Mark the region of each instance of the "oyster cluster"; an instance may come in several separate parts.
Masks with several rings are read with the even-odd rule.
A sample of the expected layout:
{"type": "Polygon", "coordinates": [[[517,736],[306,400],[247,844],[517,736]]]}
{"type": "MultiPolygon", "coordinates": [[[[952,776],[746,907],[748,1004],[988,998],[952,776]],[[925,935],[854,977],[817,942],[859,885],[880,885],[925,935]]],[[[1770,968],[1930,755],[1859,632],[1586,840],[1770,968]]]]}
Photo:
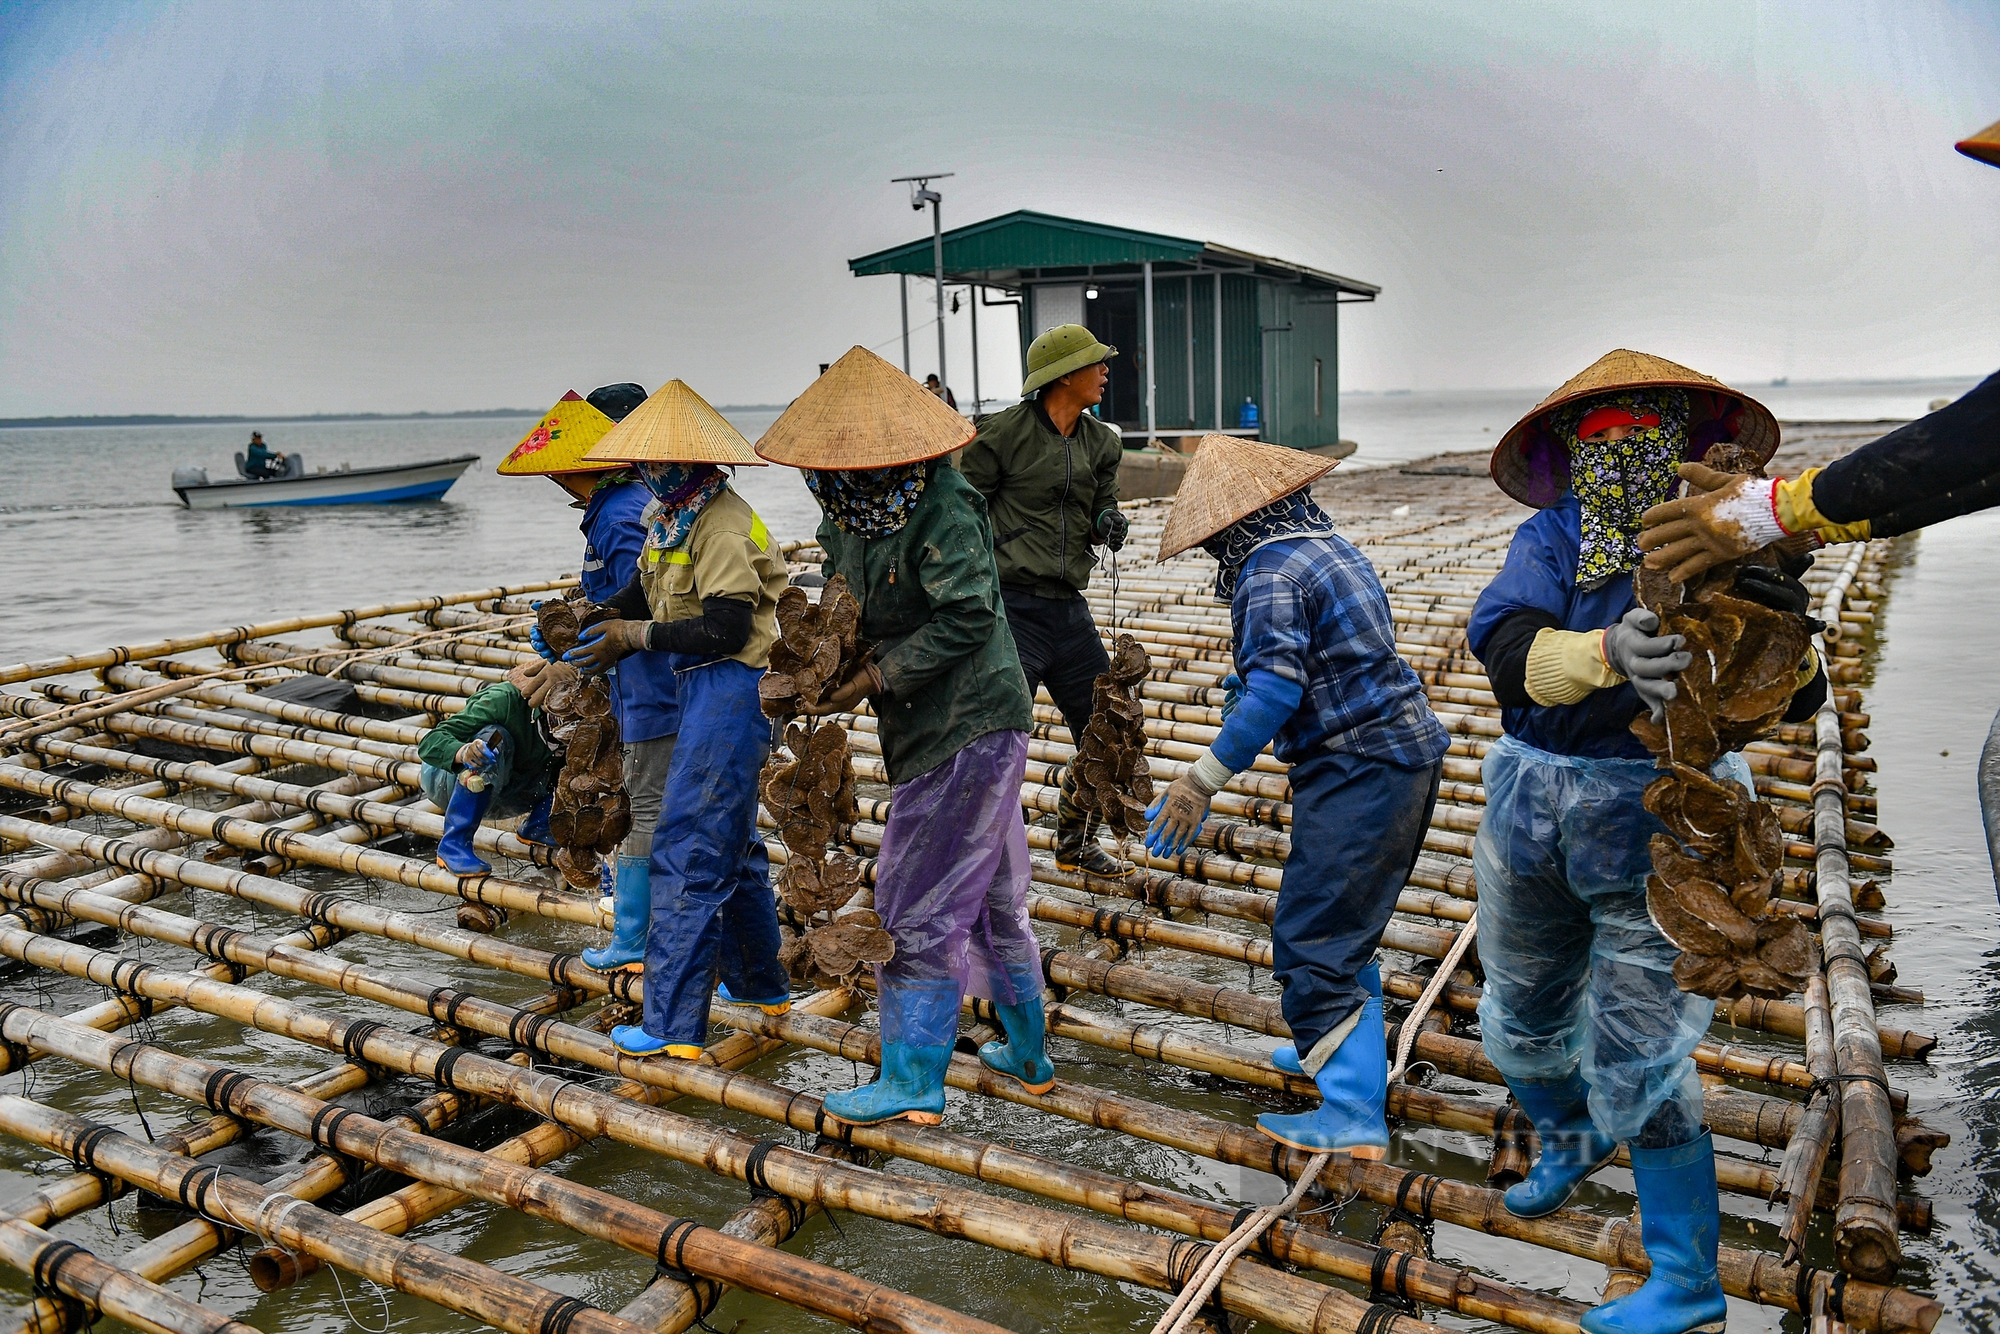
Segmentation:
{"type": "MultiPolygon", "coordinates": [[[[564,761],[554,788],[549,829],[556,847],[553,862],[569,884],[579,890],[598,887],[600,858],[613,853],[631,830],[630,802],[623,783],[622,737],[607,677],[585,674],[560,659],[543,669],[552,680],[540,702],[549,734],[563,747],[564,761]]],[[[537,612],[537,623],[545,643],[559,656],[575,645],[582,629],[610,615],[604,609],[573,594],[571,599],[545,601],[537,612]]]]}
{"type": "Polygon", "coordinates": [[[1143,712],[1136,689],[1150,669],[1148,653],[1129,635],[1118,636],[1109,671],[1095,680],[1092,716],[1080,740],[1073,768],[1078,776],[1071,799],[1081,811],[1098,816],[1114,834],[1142,836],[1147,828],[1145,812],[1154,795],[1144,749],[1143,712]]]}
{"type": "MultiPolygon", "coordinates": [[[[1814,964],[1811,937],[1801,919],[1772,910],[1785,842],[1775,811],[1735,783],[1714,780],[1708,767],[1780,721],[1796,690],[1798,670],[1816,626],[1806,615],[1777,610],[1736,594],[1746,566],[1773,564],[1773,557],[1760,553],[1714,567],[1686,588],[1643,566],[1634,574],[1638,601],[1661,618],[1660,634],[1681,634],[1694,662],[1676,677],[1678,691],[1659,724],[1643,714],[1631,727],[1667,771],[1644,790],[1644,807],[1663,822],[1670,834],[1655,834],[1650,843],[1654,874],[1648,877],[1647,903],[1654,923],[1683,953],[1673,966],[1676,982],[1686,991],[1722,1000],[1753,994],[1780,998],[1802,990],[1814,964]]],[[[1709,451],[1709,467],[1756,474],[1756,462],[1730,446],[1709,451]]]]}
{"type": "MultiPolygon", "coordinates": [[[[760,797],[790,855],[776,882],[784,910],[780,959],[794,979],[846,986],[866,966],[890,960],[894,944],[873,910],[845,907],[866,885],[863,861],[829,846],[844,838],[856,817],[855,778],[846,730],[835,722],[794,719],[784,729],[782,747],[773,751],[760,778],[760,797]]],[[[859,640],[860,607],[840,575],[825,585],[818,605],[810,602],[801,588],[787,588],[777,607],[780,639],[773,645],[770,668],[760,684],[760,703],[767,716],[791,719],[807,705],[819,705],[827,691],[845,679],[870,650],[859,640]]]]}
{"type": "Polygon", "coordinates": [[[859,637],[860,609],[843,575],[836,575],[825,584],[818,604],[811,603],[801,587],[787,587],[775,608],[779,637],[772,645],[768,669],[759,686],[760,702],[767,717],[782,718],[793,716],[809,705],[817,706],[828,691],[838,686],[868,654],[859,637]]]}

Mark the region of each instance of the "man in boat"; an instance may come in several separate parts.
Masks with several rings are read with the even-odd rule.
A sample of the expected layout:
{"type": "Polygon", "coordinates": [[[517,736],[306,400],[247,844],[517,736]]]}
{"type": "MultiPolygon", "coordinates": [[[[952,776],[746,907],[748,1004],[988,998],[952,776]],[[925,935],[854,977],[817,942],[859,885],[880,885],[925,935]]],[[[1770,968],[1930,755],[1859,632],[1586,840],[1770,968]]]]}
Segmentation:
{"type": "Polygon", "coordinates": [[[724,465],[762,465],[740,433],[684,383],[671,380],[591,447],[586,460],[631,463],[657,502],[631,581],[607,603],[619,617],[592,625],[565,657],[586,671],[604,671],[641,649],[666,654],[676,672],[680,721],[650,855],[651,918],[645,937],[643,1022],[612,1029],[612,1041],[625,1055],[698,1059],[706,1042],[711,998],[720,977],[722,999],[780,1014],[789,1007],[789,976],[778,960],[779,932],[764,842],[756,826],[757,782],[771,739],[757,691],[777,635],[776,604],[787,585],[786,561],[761,518],[730,486],[724,465]]]}
{"type": "MultiPolygon", "coordinates": [[[[1588,1334],[1677,1334],[1723,1320],[1726,1302],[1717,1274],[1719,1211],[1712,1139],[1702,1125],[1702,1084],[1691,1054],[1708,1031],[1715,1002],[1682,990],[1673,971],[1681,952],[1655,925],[1647,901],[1651,838],[1667,828],[1642,801],[1660,769],[1630,726],[1642,711],[1660,713],[1678,690],[1671,678],[1692,662],[1679,635],[1660,635],[1658,615],[1637,605],[1633,582],[1641,515],[1675,486],[1677,466],[1724,441],[1768,459],[1779,443],[1776,420],[1749,396],[1661,358],[1619,349],[1575,376],[1502,436],[1490,469],[1502,491],[1539,511],[1516,529],[1502,570],[1476,601],[1466,632],[1501,706],[1504,735],[1491,744],[1481,766],[1487,804],[1474,845],[1480,952],[1487,976],[1478,1011],[1483,1047],[1536,1127],[1543,1149],[1528,1177],[1505,1192],[1503,1206],[1521,1218],[1549,1215],[1627,1143],[1652,1274],[1642,1287],[1583,1316],[1588,1334]]],[[[1808,604],[1802,584],[1775,578],[1737,582],[1737,595],[1793,612],[1808,604]]],[[[1786,721],[1810,717],[1827,689],[1815,655],[1806,656],[1786,721]]],[[[1755,792],[1747,762],[1731,753],[1710,768],[1711,776],[1755,792]]]]}
{"type": "Polygon", "coordinates": [[[825,1098],[827,1115],[858,1125],[902,1118],[938,1123],[963,995],[992,1000],[1005,1037],[980,1048],[980,1061],[1038,1095],[1053,1088],[1056,1073],[1046,1054],[1042,968],[1025,901],[1032,876],[1020,795],[1033,710],[1004,609],[985,504],[945,456],[964,444],[971,428],[964,418],[921,393],[908,377],[865,349],[855,348],[799,397],[759,443],[765,458],[800,467],[825,516],[818,530],[827,575],[845,575],[860,606],[860,632],[879,656],[860,664],[811,714],[841,713],[870,700],[894,792],[877,862],[874,906],[894,943],[893,958],[876,968],[882,1043],[878,1080],[825,1098]],[[848,423],[836,440],[815,427],[829,418],[848,423]]]}
{"type": "Polygon", "coordinates": [[[437,848],[436,863],[460,877],[484,876],[492,868],[474,852],[474,838],[482,821],[528,813],[519,835],[524,841],[547,843],[550,806],[562,760],[545,730],[540,701],[551,683],[541,660],[530,660],[472,695],[464,708],[428,731],[418,743],[421,788],[427,798],[445,812],[444,834],[437,848]]]}
{"type": "Polygon", "coordinates": [[[1379,1160],[1386,1152],[1387,1057],[1377,945],[1420,851],[1438,791],[1448,740],[1414,671],[1396,654],[1394,626],[1386,594],[1366,557],[1340,536],[1309,490],[1336,462],[1292,449],[1219,435],[1205,437],[1174,499],[1160,547],[1162,561],[1199,544],[1220,563],[1216,595],[1230,604],[1236,666],[1243,683],[1212,746],[1148,810],[1147,846],[1156,856],[1177,857],[1201,829],[1212,799],[1268,745],[1291,767],[1292,835],[1272,924],[1274,965],[1294,1046],[1273,1057],[1281,1067],[1311,1076],[1323,1097],[1319,1108],[1305,1114],[1259,1116],[1260,1131],[1292,1147],[1379,1160]]]}
{"type": "Polygon", "coordinates": [[[252,479],[262,479],[283,475],[286,463],[286,455],[268,449],[261,432],[253,431],[245,457],[244,474],[252,479]]]}
{"type": "MultiPolygon", "coordinates": [[[[1684,583],[1712,566],[1780,541],[1811,547],[1877,537],[1891,537],[2000,503],[2000,372],[1952,403],[1822,467],[1808,468],[1797,478],[1752,478],[1719,473],[1694,461],[1681,466],[1678,475],[1688,483],[1686,498],[1664,501],[1646,512],[1639,543],[1649,566],[1670,571],[1672,579],[1684,583]]],[[[2000,121],[1955,146],[1967,156],[2000,167],[2000,121]]]]}
{"type": "MultiPolygon", "coordinates": [[[[1070,732],[1072,744],[1079,744],[1092,712],[1094,681],[1110,664],[1082,590],[1090,584],[1096,546],[1120,550],[1130,523],[1118,508],[1121,445],[1117,434],[1088,411],[1102,400],[1108,373],[1106,362],[1117,352],[1079,325],[1062,325],[1041,334],[1028,350],[1022,403],[980,420],[977,436],[964,450],[959,467],[988,504],[1002,596],[1031,700],[1038,685],[1046,686],[1070,732]]],[[[1073,803],[1074,776],[1065,771],[1059,800],[1056,863],[1063,870],[1122,877],[1131,867],[1110,855],[1096,840],[1097,816],[1087,816],[1073,803]]]]}
{"type": "MultiPolygon", "coordinates": [[[[642,386],[630,382],[602,386],[580,401],[573,391],[560,400],[498,467],[504,475],[548,475],[584,513],[579,526],[586,540],[579,578],[586,598],[601,604],[614,599],[636,572],[656,501],[630,464],[586,461],[585,452],[648,397],[642,386]]],[[[610,673],[623,746],[624,784],[631,806],[631,829],[615,856],[612,877],[613,938],[603,947],[583,950],[585,964],[601,971],[642,964],[652,901],[648,865],[679,724],[679,707],[673,668],[666,654],[642,649],[625,657],[610,673]]],[[[543,657],[554,658],[536,630],[530,640],[543,657]]]]}

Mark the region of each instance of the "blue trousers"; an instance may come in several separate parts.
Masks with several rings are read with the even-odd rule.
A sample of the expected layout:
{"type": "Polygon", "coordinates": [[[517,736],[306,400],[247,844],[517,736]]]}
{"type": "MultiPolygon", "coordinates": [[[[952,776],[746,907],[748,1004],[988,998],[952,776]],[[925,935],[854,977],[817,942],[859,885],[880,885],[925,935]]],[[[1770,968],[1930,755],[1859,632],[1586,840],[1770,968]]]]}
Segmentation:
{"type": "MultiPolygon", "coordinates": [[[[1549,753],[1504,736],[1491,746],[1482,767],[1487,803],[1474,848],[1481,959],[1486,975],[1479,1012],[1484,1051],[1508,1079],[1560,1080],[1579,1070],[1588,1084],[1590,1119],[1603,1134],[1647,1147],[1672,1147],[1699,1135],[1703,1093],[1691,1054],[1712,1021],[1714,1001],[1680,991],[1670,971],[1680,951],[1654,926],[1646,902],[1650,837],[1665,827],[1641,805],[1642,790],[1660,774],[1650,760],[1580,758],[1549,753]]],[[[1714,775],[1749,785],[1751,774],[1739,755],[1716,764],[1714,775]]]]}
{"type": "Polygon", "coordinates": [[[675,1044],[705,1044],[711,996],[718,974],[735,997],[766,998],[789,992],[789,977],[777,960],[779,933],[765,847],[756,830],[757,780],[769,748],[770,723],[761,712],[757,690],[762,672],[726,658],[679,671],[681,725],[666,778],[664,799],[649,858],[652,911],[645,956],[643,1029],[650,1035],[675,1044]]]}
{"type": "Polygon", "coordinates": [[[1292,838],[1272,924],[1275,973],[1283,989],[1282,1010],[1302,1056],[1363,1005],[1370,995],[1356,975],[1374,958],[1381,936],[1418,855],[1439,788],[1442,762],[1415,768],[1338,752],[1315,756],[1292,767],[1292,838]]]}
{"type": "MultiPolygon", "coordinates": [[[[489,724],[476,735],[498,759],[486,772],[489,789],[495,796],[486,814],[489,819],[504,819],[524,813],[534,803],[508,799],[506,790],[512,778],[515,747],[512,735],[497,724],[489,724]]],[[[423,763],[420,773],[420,786],[424,796],[441,810],[449,805],[458,777],[457,771],[423,763]]]]}

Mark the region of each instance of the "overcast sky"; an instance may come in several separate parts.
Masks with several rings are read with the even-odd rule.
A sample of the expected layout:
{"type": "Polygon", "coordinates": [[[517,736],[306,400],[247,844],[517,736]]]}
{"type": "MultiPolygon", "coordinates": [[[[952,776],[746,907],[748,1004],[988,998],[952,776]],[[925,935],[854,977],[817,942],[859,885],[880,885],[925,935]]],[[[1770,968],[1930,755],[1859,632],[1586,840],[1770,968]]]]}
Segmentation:
{"type": "MultiPolygon", "coordinates": [[[[681,376],[715,402],[784,401],[855,342],[897,357],[896,281],[849,277],[845,260],[928,231],[890,176],[943,169],[947,227],[1024,207],[1215,241],[1380,283],[1378,304],[1343,308],[1342,383],[1348,389],[1549,386],[1615,345],[1639,347],[1742,381],[1985,373],[2000,363],[2000,172],[1952,153],[1950,142],[2000,117],[2000,3],[1422,3],[756,4],[16,3],[0,7],[0,416],[136,412],[251,413],[543,406],[569,387],[681,376]]],[[[990,318],[982,366],[989,395],[1018,373],[1012,328],[990,318]]],[[[964,314],[951,320],[955,387],[968,397],[964,314]]],[[[916,373],[932,369],[934,337],[918,336],[916,373]]]]}

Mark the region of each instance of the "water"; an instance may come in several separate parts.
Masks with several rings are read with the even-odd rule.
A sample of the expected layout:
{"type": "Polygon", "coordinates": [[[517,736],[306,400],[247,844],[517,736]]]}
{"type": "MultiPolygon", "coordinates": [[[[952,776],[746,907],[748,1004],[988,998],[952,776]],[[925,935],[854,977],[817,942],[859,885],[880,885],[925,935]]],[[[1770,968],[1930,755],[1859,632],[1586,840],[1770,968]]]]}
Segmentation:
{"type": "MultiPolygon", "coordinates": [[[[477,451],[483,458],[440,504],[320,510],[189,512],[175,504],[166,477],[181,462],[224,468],[243,431],[207,426],[0,431],[0,464],[10,482],[0,509],[0,552],[14,595],[0,603],[0,663],[417,594],[539,579],[577,564],[575,518],[549,483],[490,472],[530,419],[288,424],[268,432],[276,448],[303,450],[309,464],[372,464],[477,451]]],[[[1973,790],[1976,752],[2000,697],[1991,552],[2000,541],[2000,514],[1963,519],[1903,544],[1868,695],[1884,825],[1898,840],[1898,874],[1887,886],[1902,980],[1932,997],[1927,1008],[1885,1010],[1886,1021],[1941,1034],[1931,1065],[1896,1069],[1919,1114],[1955,1138],[1919,1189],[1936,1201],[1939,1227],[1929,1239],[1906,1239],[1910,1284],[1937,1293],[1953,1311],[1944,1329],[2000,1330],[2000,1181],[1990,1165],[2000,1144],[2000,931],[1973,790]]],[[[895,1226],[849,1217],[812,1221],[789,1249],[1024,1331],[1146,1328],[1161,1307],[1156,1296],[895,1226]]],[[[614,1309],[641,1288],[651,1265],[606,1245],[477,1205],[427,1226],[423,1240],[614,1309]]],[[[1272,1183],[1154,1146],[953,1093],[951,1126],[1228,1203],[1259,1198],[1272,1183]]],[[[1343,429],[1377,467],[1490,440],[1541,395],[1540,392],[1348,396],[1343,429]]],[[[564,1176],[715,1223],[745,1203],[742,1187],[663,1160],[601,1143],[562,1159],[564,1176]]],[[[273,1296],[258,1295],[233,1253],[172,1284],[274,1334],[342,1334],[351,1320],[329,1272],[273,1296]]],[[[1241,1094],[1221,1096],[1196,1076],[1061,1042],[1056,1059],[1096,1085],[1239,1121],[1251,1110],[1241,1094]]],[[[1591,1263],[1442,1226],[1438,1258],[1588,1301],[1602,1276],[1591,1263]]],[[[323,1053],[198,1016],[170,1011],[152,1021],[161,1042],[267,1073],[301,1074],[328,1063],[323,1053]]],[[[1972,383],[1800,388],[1759,392],[1786,419],[1910,415],[1972,383]]],[[[132,1132],[143,1131],[126,1086],[50,1067],[0,1081],[132,1132]]],[[[462,979],[500,1000],[533,994],[528,982],[368,938],[339,947],[342,957],[462,979]]],[[[793,472],[746,469],[738,481],[781,540],[810,536],[818,514],[793,472]]],[[[59,1227],[61,1234],[114,1257],[176,1221],[129,1200],[59,1227]]],[[[1449,1132],[1422,1130],[1398,1137],[1397,1161],[1473,1181],[1484,1175],[1485,1145],[1449,1132]]],[[[752,1069],[816,1092],[851,1085],[858,1073],[847,1062],[793,1051],[752,1069]]],[[[828,1329],[827,1323],[736,1294],[710,1319],[722,1331],[828,1329]]],[[[11,1139],[0,1139],[0,1198],[61,1165],[11,1139]]],[[[468,1329],[469,1323],[413,1298],[389,1295],[387,1318],[409,1334],[468,1329]]],[[[162,898],[160,906],[247,928],[272,922],[247,906],[205,894],[162,898]]],[[[95,988],[53,981],[45,997],[8,972],[0,992],[64,1013],[102,998],[95,988]]],[[[590,933],[546,922],[517,922],[509,936],[571,951],[594,941],[590,933]]],[[[371,1288],[345,1283],[357,1321],[380,1330],[383,1310],[371,1288]]],[[[1176,963],[1176,970],[1241,988],[1245,972],[1217,962],[1176,963]]],[[[156,1133],[181,1120],[164,1095],[138,1095],[156,1133]]],[[[1732,1330],[1778,1329],[1769,1312],[1734,1303],[1732,1330]]],[[[435,897],[377,886],[371,892],[392,906],[436,908],[435,897]]],[[[25,1281],[0,1271],[0,1299],[24,1300],[25,1281]]],[[[1357,1207],[1341,1227],[1366,1237],[1375,1213],[1357,1207]]],[[[299,985],[257,981],[275,995],[319,998],[299,985]]],[[[179,952],[145,945],[144,958],[181,967],[179,952]]],[[[1181,1020],[1190,1031],[1237,1042],[1245,1035],[1181,1020]]],[[[354,1003],[350,1010],[404,1026],[409,1019],[354,1003]]],[[[735,419],[754,440],[769,413],[735,419]]],[[[753,1134],[760,1122],[701,1110],[753,1134]]],[[[895,1169],[920,1179],[939,1175],[904,1163],[895,1169]]]]}

